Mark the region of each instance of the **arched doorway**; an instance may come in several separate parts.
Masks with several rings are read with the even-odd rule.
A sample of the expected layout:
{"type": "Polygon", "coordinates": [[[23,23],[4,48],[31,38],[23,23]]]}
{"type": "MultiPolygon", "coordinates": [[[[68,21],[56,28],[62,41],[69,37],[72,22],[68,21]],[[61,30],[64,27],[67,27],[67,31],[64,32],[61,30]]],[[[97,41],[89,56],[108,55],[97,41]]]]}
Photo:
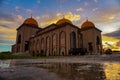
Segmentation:
{"type": "Polygon", "coordinates": [[[79,38],[78,44],[79,42],[79,48],[83,48],[83,43],[82,34],[79,33],[78,37],[79,36],[78,40],[79,38]]]}
{"type": "Polygon", "coordinates": [[[42,56],[45,55],[44,52],[44,38],[42,38],[41,41],[41,54],[42,56]]]}
{"type": "Polygon", "coordinates": [[[20,44],[21,42],[21,34],[20,36],[19,34],[17,43],[20,44]]]}
{"type": "Polygon", "coordinates": [[[98,35],[96,38],[96,40],[97,52],[100,53],[100,39],[98,35]]]}
{"type": "Polygon", "coordinates": [[[29,41],[25,41],[25,45],[24,50],[27,51],[29,50],[29,41]]]}
{"type": "Polygon", "coordinates": [[[72,32],[70,36],[71,40],[70,38],[71,42],[71,48],[76,48],[76,33],[74,32],[72,32]]]}

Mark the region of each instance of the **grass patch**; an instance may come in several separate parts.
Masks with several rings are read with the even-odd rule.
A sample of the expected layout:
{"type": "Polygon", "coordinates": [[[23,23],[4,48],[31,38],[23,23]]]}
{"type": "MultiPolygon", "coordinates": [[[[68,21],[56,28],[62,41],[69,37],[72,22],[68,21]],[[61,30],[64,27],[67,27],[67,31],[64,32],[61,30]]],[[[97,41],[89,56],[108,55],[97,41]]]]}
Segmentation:
{"type": "Polygon", "coordinates": [[[10,52],[1,52],[0,55],[0,59],[25,59],[34,58],[32,56],[28,55],[22,55],[24,54],[20,55],[14,55],[10,52]]]}
{"type": "Polygon", "coordinates": [[[42,58],[47,59],[60,58],[66,57],[64,56],[37,56],[39,55],[34,56],[27,54],[13,54],[10,52],[1,52],[0,55],[0,59],[38,59],[42,58]]]}

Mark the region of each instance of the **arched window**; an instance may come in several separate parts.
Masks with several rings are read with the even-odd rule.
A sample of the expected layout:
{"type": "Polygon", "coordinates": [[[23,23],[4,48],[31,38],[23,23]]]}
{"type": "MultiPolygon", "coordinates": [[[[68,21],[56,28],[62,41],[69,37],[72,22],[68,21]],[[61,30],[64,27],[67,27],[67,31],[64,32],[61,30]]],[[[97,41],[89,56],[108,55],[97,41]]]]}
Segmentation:
{"type": "Polygon", "coordinates": [[[79,33],[79,48],[82,48],[83,44],[82,39],[82,34],[79,33]]]}
{"type": "Polygon", "coordinates": [[[44,38],[42,38],[41,41],[41,48],[43,51],[44,47],[44,38]]]}
{"type": "Polygon", "coordinates": [[[96,38],[96,45],[100,45],[100,39],[98,35],[96,38]]]}
{"type": "Polygon", "coordinates": [[[61,55],[65,55],[65,32],[62,31],[60,35],[60,53],[61,55]]]}
{"type": "Polygon", "coordinates": [[[39,45],[39,40],[38,38],[36,44],[38,48],[39,45]]]}
{"type": "Polygon", "coordinates": [[[71,40],[70,38],[71,42],[71,48],[76,48],[76,33],[74,32],[72,32],[70,36],[71,40]]]}
{"type": "Polygon", "coordinates": [[[46,49],[47,47],[46,55],[49,56],[50,44],[50,39],[49,35],[46,39],[46,49]]]}
{"type": "Polygon", "coordinates": [[[23,50],[28,51],[29,47],[29,41],[25,41],[25,49],[23,50]]]}
{"type": "Polygon", "coordinates": [[[18,42],[16,43],[20,44],[21,42],[21,35],[19,35],[18,38],[18,42]]]}
{"type": "Polygon", "coordinates": [[[52,47],[53,51],[53,55],[55,55],[57,50],[56,51],[57,47],[57,34],[54,34],[52,38],[52,45],[53,49],[52,47]]]}

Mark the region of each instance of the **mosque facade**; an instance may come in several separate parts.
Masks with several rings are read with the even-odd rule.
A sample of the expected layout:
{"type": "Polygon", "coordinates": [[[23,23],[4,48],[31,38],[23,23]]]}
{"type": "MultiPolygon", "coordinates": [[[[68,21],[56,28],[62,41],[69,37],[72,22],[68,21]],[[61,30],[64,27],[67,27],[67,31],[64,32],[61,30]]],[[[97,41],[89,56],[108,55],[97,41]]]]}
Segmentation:
{"type": "Polygon", "coordinates": [[[93,22],[87,20],[79,27],[75,25],[69,20],[65,18],[58,20],[56,24],[51,24],[47,26],[44,28],[40,28],[38,25],[37,21],[32,17],[25,20],[22,25],[17,28],[16,42],[13,46],[12,44],[12,53],[29,53],[33,55],[38,54],[48,56],[65,56],[70,55],[69,53],[70,49],[81,48],[87,51],[86,55],[87,54],[91,53],[92,54],[100,54],[102,50],[102,45],[101,30],[97,29],[94,24],[93,22]]]}

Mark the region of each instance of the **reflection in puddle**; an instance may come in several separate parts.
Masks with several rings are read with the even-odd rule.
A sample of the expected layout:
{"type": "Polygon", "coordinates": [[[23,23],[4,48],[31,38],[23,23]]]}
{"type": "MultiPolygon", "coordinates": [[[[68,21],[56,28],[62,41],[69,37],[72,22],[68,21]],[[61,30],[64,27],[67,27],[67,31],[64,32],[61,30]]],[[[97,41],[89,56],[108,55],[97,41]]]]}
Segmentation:
{"type": "Polygon", "coordinates": [[[10,62],[12,61],[8,60],[0,60],[0,68],[9,68],[10,66],[10,62]]]}
{"type": "Polygon", "coordinates": [[[96,79],[94,80],[98,79],[96,80],[101,79],[106,79],[105,74],[103,69],[103,65],[98,64],[94,64],[80,63],[53,63],[51,64],[41,64],[43,65],[38,64],[35,66],[42,68],[47,69],[51,72],[55,72],[60,77],[64,78],[68,80],[93,80],[96,79]]]}
{"type": "Polygon", "coordinates": [[[105,75],[107,80],[120,80],[120,64],[117,63],[113,64],[104,63],[105,67],[104,68],[105,75]]]}
{"type": "MultiPolygon", "coordinates": [[[[28,68],[32,67],[33,69],[32,71],[39,69],[43,69],[48,71],[46,75],[43,77],[48,77],[49,73],[55,73],[55,75],[57,75],[59,79],[68,80],[120,80],[120,63],[102,63],[104,64],[100,63],[27,63],[21,62],[23,63],[18,62],[20,63],[16,62],[17,63],[13,62],[12,63],[9,61],[2,61],[4,62],[0,62],[0,67],[4,67],[2,68],[8,67],[12,67],[13,70],[14,69],[15,71],[14,67],[16,67],[16,69],[20,68],[21,70],[19,71],[23,70],[22,69],[28,68]],[[11,66],[15,66],[13,67],[11,66]]],[[[25,72],[19,72],[20,75],[29,74],[29,70],[28,72],[27,69],[26,70],[26,72],[24,73],[25,72]]],[[[30,74],[33,75],[35,77],[36,74],[38,73],[39,73],[39,74],[40,76],[41,71],[40,74],[39,72],[40,71],[33,73],[35,74],[30,74]]]]}

